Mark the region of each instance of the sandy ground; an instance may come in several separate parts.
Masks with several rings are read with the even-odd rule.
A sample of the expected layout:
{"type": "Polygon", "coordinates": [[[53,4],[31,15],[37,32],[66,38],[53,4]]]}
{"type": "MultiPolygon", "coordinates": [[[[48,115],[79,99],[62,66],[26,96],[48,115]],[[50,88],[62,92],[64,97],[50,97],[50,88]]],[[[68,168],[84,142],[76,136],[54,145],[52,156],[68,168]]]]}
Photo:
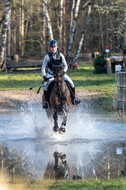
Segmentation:
{"type": "MultiPolygon", "coordinates": [[[[10,91],[0,91],[0,110],[1,112],[5,112],[13,109],[16,109],[25,104],[31,101],[34,102],[41,102],[42,92],[38,93],[40,94],[35,93],[37,92],[32,90],[30,91],[20,91],[12,90],[10,91]]],[[[90,99],[99,93],[96,90],[96,92],[88,90],[82,89],[80,90],[76,90],[76,96],[81,99],[83,100],[88,99],[90,99]]]]}

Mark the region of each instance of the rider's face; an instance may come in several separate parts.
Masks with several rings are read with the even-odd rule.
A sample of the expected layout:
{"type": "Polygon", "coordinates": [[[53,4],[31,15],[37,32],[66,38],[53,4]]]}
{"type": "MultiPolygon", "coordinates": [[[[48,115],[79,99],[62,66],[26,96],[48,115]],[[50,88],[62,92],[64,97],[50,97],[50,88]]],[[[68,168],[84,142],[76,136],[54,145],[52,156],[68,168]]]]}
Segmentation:
{"type": "Polygon", "coordinates": [[[59,47],[56,46],[54,47],[50,47],[51,50],[54,55],[57,51],[57,48],[59,47]]]}

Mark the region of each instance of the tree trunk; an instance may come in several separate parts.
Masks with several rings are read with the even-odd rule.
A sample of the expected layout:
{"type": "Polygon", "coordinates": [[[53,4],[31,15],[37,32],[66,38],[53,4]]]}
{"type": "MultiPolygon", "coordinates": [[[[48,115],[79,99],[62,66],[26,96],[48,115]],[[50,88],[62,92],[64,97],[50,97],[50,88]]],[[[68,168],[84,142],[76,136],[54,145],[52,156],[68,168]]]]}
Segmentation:
{"type": "Polygon", "coordinates": [[[74,13],[74,20],[73,21],[71,34],[68,47],[66,58],[66,60],[68,63],[70,58],[72,46],[75,33],[77,19],[79,11],[80,1],[82,0],[77,0],[74,13]]]}
{"type": "Polygon", "coordinates": [[[11,54],[11,9],[10,11],[10,15],[8,23],[8,44],[7,53],[9,57],[11,54]]]}
{"type": "Polygon", "coordinates": [[[17,30],[16,17],[17,19],[16,10],[16,0],[13,0],[13,4],[12,13],[11,23],[12,27],[11,28],[11,34],[12,38],[11,42],[12,40],[11,47],[11,55],[17,54],[16,53],[16,38],[17,30]]]}
{"type": "Polygon", "coordinates": [[[77,50],[76,54],[72,62],[71,64],[70,62],[70,69],[72,66],[78,58],[81,50],[84,39],[84,37],[87,27],[89,23],[91,11],[91,0],[89,0],[88,5],[88,12],[87,16],[86,23],[84,26],[84,27],[81,37],[77,50]]]}
{"type": "MultiPolygon", "coordinates": [[[[118,52],[118,35],[117,37],[118,24],[117,20],[115,19],[114,28],[114,50],[117,54],[118,52]]],[[[117,18],[118,18],[118,12],[116,10],[114,16],[115,14],[115,18],[117,18]]]]}
{"type": "Polygon", "coordinates": [[[8,22],[10,15],[10,0],[6,0],[6,5],[5,16],[4,25],[2,33],[2,46],[1,50],[0,63],[0,68],[1,66],[3,71],[4,70],[6,69],[6,60],[5,62],[6,58],[6,49],[7,35],[8,22]]]}
{"type": "Polygon", "coordinates": [[[47,7],[48,1],[49,0],[44,0],[45,6],[45,15],[47,23],[48,31],[50,40],[54,39],[53,38],[53,34],[52,30],[51,21],[49,15],[47,7]]]}
{"type": "Polygon", "coordinates": [[[108,46],[109,45],[108,42],[108,0],[106,0],[106,10],[105,14],[106,20],[106,27],[105,31],[106,39],[106,45],[108,46]]]}
{"type": "Polygon", "coordinates": [[[63,0],[63,46],[62,50],[63,48],[63,53],[66,54],[66,49],[67,43],[66,36],[67,38],[67,34],[66,30],[67,32],[65,19],[66,13],[66,0],[63,0]]]}
{"type": "Polygon", "coordinates": [[[63,25],[63,0],[60,0],[60,19],[58,20],[60,20],[59,24],[60,22],[59,27],[59,48],[61,52],[62,49],[62,39],[63,33],[62,35],[63,25]]]}
{"type": "Polygon", "coordinates": [[[24,56],[24,0],[22,0],[21,14],[21,56],[24,56]]]}
{"type": "Polygon", "coordinates": [[[100,31],[101,40],[100,41],[101,45],[100,49],[103,49],[104,47],[103,33],[102,26],[102,21],[100,11],[98,8],[99,19],[99,23],[100,31]]]}
{"type": "Polygon", "coordinates": [[[19,35],[20,37],[19,42],[20,52],[21,56],[24,56],[24,0],[22,0],[21,3],[21,7],[19,11],[19,16],[20,14],[19,20],[20,18],[19,25],[19,35]]]}
{"type": "Polygon", "coordinates": [[[74,12],[75,4],[75,0],[73,0],[71,11],[71,15],[70,26],[70,30],[71,28],[70,32],[72,29],[73,18],[74,14],[73,16],[74,12]]]}
{"type": "MultiPolygon", "coordinates": [[[[1,37],[2,37],[2,33],[4,24],[4,21],[5,15],[1,15],[0,19],[1,17],[0,22],[0,36],[1,37]]],[[[0,38],[0,42],[0,43],[2,47],[2,39],[0,38]]]]}
{"type": "Polygon", "coordinates": [[[44,13],[45,11],[45,5],[42,1],[42,5],[43,15],[42,13],[43,17],[42,28],[42,43],[43,49],[42,47],[42,52],[41,52],[44,57],[45,53],[45,46],[46,42],[45,44],[46,40],[46,18],[44,13]]]}

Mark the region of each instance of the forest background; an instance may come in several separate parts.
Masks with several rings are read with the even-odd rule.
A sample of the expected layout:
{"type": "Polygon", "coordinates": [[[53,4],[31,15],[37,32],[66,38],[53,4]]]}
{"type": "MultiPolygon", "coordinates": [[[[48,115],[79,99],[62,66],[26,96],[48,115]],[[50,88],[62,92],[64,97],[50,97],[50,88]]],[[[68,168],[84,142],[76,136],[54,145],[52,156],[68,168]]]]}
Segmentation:
{"type": "Polygon", "coordinates": [[[80,53],[90,53],[100,51],[107,45],[111,52],[121,53],[120,44],[123,44],[125,40],[124,36],[126,36],[126,1],[122,0],[59,0],[14,0],[0,0],[0,46],[1,58],[6,48],[6,54],[8,58],[14,56],[12,55],[18,54],[20,58],[42,59],[49,50],[48,43],[50,39],[56,39],[59,43],[59,49],[66,57],[68,64],[71,62],[76,61],[80,53]]]}

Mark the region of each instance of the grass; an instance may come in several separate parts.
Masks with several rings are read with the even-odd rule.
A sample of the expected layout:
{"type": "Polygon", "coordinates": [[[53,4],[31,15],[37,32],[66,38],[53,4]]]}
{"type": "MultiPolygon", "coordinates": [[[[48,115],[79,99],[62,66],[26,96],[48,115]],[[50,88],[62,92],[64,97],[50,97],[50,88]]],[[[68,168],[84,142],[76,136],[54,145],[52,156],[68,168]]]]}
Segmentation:
{"type": "MultiPolygon", "coordinates": [[[[102,96],[107,96],[112,97],[114,93],[115,81],[115,75],[113,74],[109,75],[105,74],[94,74],[93,71],[93,65],[91,64],[85,64],[81,63],[78,68],[77,70],[72,70],[66,73],[69,75],[69,76],[73,81],[74,82],[77,89],[86,89],[95,91],[99,91],[102,96]]],[[[0,73],[0,90],[27,90],[32,86],[41,84],[42,79],[43,81],[41,73],[33,74],[16,74],[0,73]]]]}
{"type": "Polygon", "coordinates": [[[80,180],[76,181],[72,180],[67,181],[63,180],[57,180],[59,181],[51,180],[38,180],[28,181],[24,183],[18,182],[14,183],[10,183],[8,186],[7,190],[15,189],[22,190],[125,190],[126,188],[126,182],[125,178],[122,178],[118,179],[102,180],[90,179],[84,180],[80,180]]]}
{"type": "Polygon", "coordinates": [[[38,83],[41,83],[42,79],[42,78],[41,74],[11,74],[1,73],[0,76],[0,90],[28,90],[29,88],[30,87],[38,83]]]}
{"type": "MultiPolygon", "coordinates": [[[[76,70],[71,70],[67,72],[68,76],[72,79],[75,85],[76,89],[85,89],[97,92],[92,98],[94,98],[99,109],[103,109],[103,111],[112,111],[113,107],[113,102],[112,100],[114,95],[115,83],[115,74],[108,75],[106,74],[94,74],[93,70],[94,72],[93,64],[89,63],[88,64],[80,63],[78,69],[76,70]]],[[[35,90],[37,90],[43,80],[42,75],[41,73],[18,74],[6,73],[0,73],[0,91],[9,90],[29,90],[29,88],[36,85],[35,90]]]]}
{"type": "Polygon", "coordinates": [[[112,96],[114,94],[115,80],[115,74],[108,75],[106,74],[95,74],[93,73],[94,69],[92,65],[93,64],[83,64],[77,69],[79,70],[73,70],[73,71],[69,73],[69,75],[74,82],[76,87],[80,89],[83,88],[90,90],[96,90],[101,92],[101,94],[112,96]]]}

